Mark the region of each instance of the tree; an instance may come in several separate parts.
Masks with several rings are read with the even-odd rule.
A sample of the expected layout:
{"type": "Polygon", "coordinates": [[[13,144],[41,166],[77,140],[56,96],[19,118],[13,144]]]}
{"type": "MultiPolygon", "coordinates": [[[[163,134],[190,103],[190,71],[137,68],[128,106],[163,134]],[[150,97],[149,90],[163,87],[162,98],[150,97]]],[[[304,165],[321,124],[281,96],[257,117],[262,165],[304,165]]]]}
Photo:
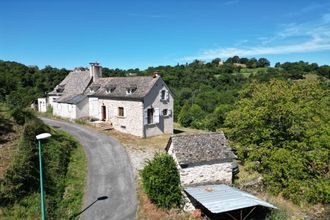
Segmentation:
{"type": "Polygon", "coordinates": [[[247,64],[247,67],[250,68],[256,68],[257,66],[257,59],[253,58],[249,59],[249,60],[247,64]]]}
{"type": "Polygon", "coordinates": [[[297,203],[303,200],[314,203],[321,202],[330,203],[330,186],[328,160],[329,156],[330,130],[330,98],[329,89],[322,89],[318,80],[308,79],[290,83],[280,80],[273,80],[268,83],[259,84],[255,82],[241,92],[240,97],[233,110],[228,113],[225,122],[225,130],[229,138],[237,143],[237,152],[239,157],[243,162],[253,164],[253,168],[263,174],[266,185],[274,193],[282,192],[283,196],[291,199],[297,203]]]}
{"type": "Polygon", "coordinates": [[[185,103],[181,110],[179,115],[178,118],[179,123],[183,126],[186,127],[192,126],[196,128],[200,128],[202,127],[201,123],[202,121],[201,120],[205,117],[205,113],[198,104],[192,104],[191,106],[187,103],[185,103]]]}
{"type": "Polygon", "coordinates": [[[216,58],[211,61],[212,66],[216,66],[215,67],[219,66],[219,65],[221,61],[221,59],[220,58],[216,58]]]}
{"type": "Polygon", "coordinates": [[[257,63],[257,67],[269,67],[270,65],[269,59],[268,61],[266,58],[261,58],[259,59],[258,59],[257,63]]]}

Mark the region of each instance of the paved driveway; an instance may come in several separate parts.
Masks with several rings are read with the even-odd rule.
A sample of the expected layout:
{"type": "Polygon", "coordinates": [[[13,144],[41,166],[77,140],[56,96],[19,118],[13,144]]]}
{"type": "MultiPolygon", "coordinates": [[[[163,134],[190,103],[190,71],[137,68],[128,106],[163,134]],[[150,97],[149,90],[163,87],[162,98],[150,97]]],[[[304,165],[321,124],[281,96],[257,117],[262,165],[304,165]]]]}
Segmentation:
{"type": "Polygon", "coordinates": [[[69,133],[78,139],[86,152],[88,159],[88,172],[87,183],[85,191],[83,208],[89,207],[80,215],[80,219],[87,220],[99,220],[103,219],[126,220],[135,219],[137,205],[135,185],[132,168],[127,153],[121,145],[110,137],[97,131],[74,124],[45,118],[40,118],[47,124],[59,128],[69,133]],[[104,200],[95,201],[102,196],[104,200]]]}

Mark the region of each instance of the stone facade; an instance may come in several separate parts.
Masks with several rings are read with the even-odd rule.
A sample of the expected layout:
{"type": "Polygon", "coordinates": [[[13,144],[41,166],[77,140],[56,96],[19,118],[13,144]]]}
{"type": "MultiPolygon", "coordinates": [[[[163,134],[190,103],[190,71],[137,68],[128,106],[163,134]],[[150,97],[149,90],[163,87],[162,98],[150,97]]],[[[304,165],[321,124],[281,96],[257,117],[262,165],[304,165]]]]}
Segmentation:
{"type": "MultiPolygon", "coordinates": [[[[125,94],[125,96],[113,96],[105,94],[90,94],[89,97],[89,116],[94,119],[99,120],[103,120],[112,124],[113,128],[121,132],[131,134],[140,137],[149,137],[164,134],[173,134],[173,97],[170,91],[165,84],[165,82],[160,77],[150,78],[145,78],[146,79],[151,81],[155,80],[152,87],[147,92],[147,94],[139,98],[134,97],[135,93],[129,94],[125,94]],[[148,114],[151,110],[152,114],[148,114]]],[[[117,79],[116,89],[123,91],[122,87],[127,85],[122,85],[120,79],[117,79]]],[[[135,78],[128,77],[124,79],[126,84],[128,80],[135,78]]],[[[98,92],[102,93],[102,82],[98,92]]],[[[142,84],[138,86],[148,86],[143,84],[142,84]]]]}
{"type": "Polygon", "coordinates": [[[88,102],[88,98],[86,97],[85,99],[80,102],[76,104],[64,103],[60,103],[54,102],[53,105],[53,115],[58,116],[65,118],[72,119],[72,120],[75,119],[89,116],[89,112],[88,109],[89,107],[88,102]]]}
{"type": "Polygon", "coordinates": [[[54,103],[56,103],[56,100],[61,96],[57,96],[49,95],[48,98],[48,105],[50,105],[53,109],[54,107],[54,103]]]}
{"type": "Polygon", "coordinates": [[[183,168],[180,166],[176,156],[173,152],[173,143],[170,147],[167,152],[173,157],[177,165],[180,176],[181,186],[199,185],[203,185],[211,183],[223,183],[232,184],[232,162],[226,162],[210,164],[205,163],[198,165],[190,166],[183,168]]]}
{"type": "Polygon", "coordinates": [[[148,137],[163,134],[173,134],[173,108],[174,102],[173,97],[171,93],[163,80],[160,77],[159,79],[144,100],[144,118],[148,117],[147,116],[147,109],[152,107],[159,110],[159,123],[154,124],[150,124],[146,123],[146,118],[144,121],[145,126],[144,128],[145,136],[148,137]],[[162,100],[162,91],[164,91],[165,96],[162,100]],[[163,115],[165,109],[168,114],[163,115]]]}
{"type": "Polygon", "coordinates": [[[106,120],[112,124],[113,128],[121,132],[130,134],[141,137],[144,137],[143,128],[143,103],[139,101],[128,101],[116,100],[102,99],[98,99],[97,104],[99,107],[98,115],[97,119],[102,119],[102,106],[104,106],[106,111],[106,120]],[[119,116],[119,108],[123,108],[123,116],[119,116]]]}

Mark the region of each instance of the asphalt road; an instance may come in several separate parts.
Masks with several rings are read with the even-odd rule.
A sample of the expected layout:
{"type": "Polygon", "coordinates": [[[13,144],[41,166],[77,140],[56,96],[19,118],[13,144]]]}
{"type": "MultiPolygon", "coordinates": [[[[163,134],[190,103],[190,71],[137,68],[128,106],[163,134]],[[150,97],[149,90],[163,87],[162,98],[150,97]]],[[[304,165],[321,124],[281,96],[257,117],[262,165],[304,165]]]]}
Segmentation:
{"type": "Polygon", "coordinates": [[[84,196],[84,202],[83,209],[87,208],[84,212],[80,214],[80,219],[85,220],[100,220],[104,219],[125,220],[135,219],[137,203],[134,177],[133,174],[133,170],[128,155],[122,146],[110,137],[97,131],[74,124],[45,118],[40,118],[47,124],[59,128],[69,133],[78,139],[83,147],[88,158],[88,170],[87,183],[84,196]],[[101,197],[104,200],[96,200],[101,197]]]}

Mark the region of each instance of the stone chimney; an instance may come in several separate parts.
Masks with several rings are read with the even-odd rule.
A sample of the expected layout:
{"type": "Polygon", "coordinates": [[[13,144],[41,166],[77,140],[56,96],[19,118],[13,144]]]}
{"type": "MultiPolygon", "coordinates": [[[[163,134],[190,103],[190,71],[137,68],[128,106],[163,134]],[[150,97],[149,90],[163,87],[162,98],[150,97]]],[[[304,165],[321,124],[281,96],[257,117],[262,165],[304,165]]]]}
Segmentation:
{"type": "Polygon", "coordinates": [[[93,83],[97,78],[101,78],[102,76],[102,66],[98,65],[100,64],[96,62],[91,62],[90,65],[91,65],[90,70],[90,75],[93,79],[93,83]]]}

